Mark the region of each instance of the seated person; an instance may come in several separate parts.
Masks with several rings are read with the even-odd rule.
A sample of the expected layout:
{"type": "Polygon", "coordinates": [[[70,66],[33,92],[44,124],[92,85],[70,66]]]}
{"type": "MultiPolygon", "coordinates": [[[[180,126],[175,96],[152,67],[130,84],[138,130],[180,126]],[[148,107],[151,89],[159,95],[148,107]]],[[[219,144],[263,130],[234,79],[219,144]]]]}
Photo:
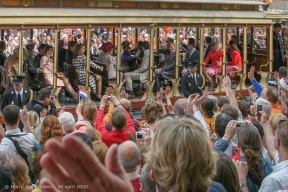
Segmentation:
{"type": "Polygon", "coordinates": [[[33,62],[33,66],[34,68],[39,69],[40,67],[40,63],[41,57],[42,57],[44,53],[44,49],[46,45],[47,44],[40,44],[38,48],[38,54],[34,57],[33,62]]]}
{"type": "Polygon", "coordinates": [[[129,62],[132,61],[132,58],[130,50],[130,42],[128,41],[123,41],[122,44],[123,52],[121,56],[121,64],[120,71],[124,73],[128,71],[129,67],[129,62]]]}
{"type": "Polygon", "coordinates": [[[185,60],[182,62],[183,70],[182,68],[181,74],[184,75],[188,70],[187,63],[194,62],[199,63],[199,53],[196,49],[196,42],[194,38],[189,38],[188,40],[186,56],[185,60]]]}
{"type": "Polygon", "coordinates": [[[161,87],[161,80],[167,79],[171,79],[174,78],[175,64],[175,47],[174,43],[168,43],[169,54],[166,55],[165,64],[163,68],[161,68],[155,69],[155,84],[156,82],[155,89],[157,91],[159,91],[161,87]]]}
{"type": "MultiPolygon", "coordinates": [[[[86,66],[86,56],[84,55],[85,51],[85,46],[82,44],[77,44],[77,45],[74,56],[73,57],[72,64],[77,68],[78,72],[78,82],[81,84],[86,84],[86,77],[87,73],[86,66]]],[[[102,81],[102,77],[96,74],[95,75],[91,74],[90,75],[89,80],[89,84],[91,87],[93,96],[93,100],[101,100],[102,81]],[[96,81],[97,83],[97,89],[96,86],[96,81]]],[[[96,64],[92,61],[90,61],[90,64],[92,68],[99,70],[102,72],[103,71],[103,67],[101,67],[96,64]]]]}
{"type": "MultiPolygon", "coordinates": [[[[53,86],[54,72],[54,65],[52,57],[53,57],[53,47],[49,45],[47,45],[44,50],[44,54],[41,59],[40,62],[40,68],[43,70],[44,74],[45,82],[45,86],[53,86]]],[[[63,77],[61,77],[62,79],[57,78],[57,85],[58,87],[62,87],[65,86],[66,90],[71,94],[73,98],[77,100],[79,95],[74,90],[69,82],[69,81],[67,78],[63,77]]]]}
{"type": "MultiPolygon", "coordinates": [[[[107,43],[103,43],[100,49],[102,50],[98,57],[98,61],[104,64],[106,64],[107,68],[108,69],[104,71],[104,76],[106,79],[106,85],[108,85],[108,80],[115,79],[116,77],[116,68],[115,70],[116,63],[116,59],[113,55],[112,57],[111,51],[113,48],[113,44],[109,42],[107,43]]],[[[121,75],[123,75],[122,72],[121,75]]]]}
{"type": "Polygon", "coordinates": [[[146,81],[148,80],[149,76],[149,57],[150,55],[149,50],[150,46],[149,42],[146,41],[142,43],[142,49],[144,53],[144,55],[141,61],[141,65],[139,69],[135,70],[134,72],[130,72],[124,73],[124,76],[126,84],[126,89],[129,95],[129,97],[127,97],[131,99],[136,97],[135,96],[133,92],[133,85],[132,80],[140,80],[141,82],[146,81]]]}
{"type": "Polygon", "coordinates": [[[231,50],[231,56],[230,54],[231,60],[226,67],[226,74],[229,75],[232,73],[230,72],[237,71],[237,70],[240,71],[242,70],[242,62],[241,53],[238,48],[236,43],[232,41],[230,41],[228,47],[229,50],[231,50]]]}
{"type": "Polygon", "coordinates": [[[218,42],[213,42],[211,45],[211,50],[209,51],[207,56],[204,62],[205,62],[204,67],[203,74],[210,84],[210,88],[213,84],[213,83],[210,77],[221,74],[222,64],[222,59],[224,55],[224,51],[220,49],[219,50],[219,46],[218,42]],[[208,63],[212,63],[210,67],[206,67],[208,63]]]}
{"type": "Polygon", "coordinates": [[[187,64],[188,70],[181,78],[181,88],[183,93],[186,98],[188,98],[191,94],[198,93],[201,95],[202,95],[202,90],[198,87],[202,87],[202,86],[204,82],[202,77],[203,76],[197,73],[198,67],[197,67],[199,63],[195,62],[193,62],[187,64]]]}
{"type": "Polygon", "coordinates": [[[75,52],[77,44],[77,42],[75,41],[70,41],[68,44],[68,50],[66,51],[66,55],[65,59],[66,63],[71,64],[72,64],[73,56],[75,52]]]}

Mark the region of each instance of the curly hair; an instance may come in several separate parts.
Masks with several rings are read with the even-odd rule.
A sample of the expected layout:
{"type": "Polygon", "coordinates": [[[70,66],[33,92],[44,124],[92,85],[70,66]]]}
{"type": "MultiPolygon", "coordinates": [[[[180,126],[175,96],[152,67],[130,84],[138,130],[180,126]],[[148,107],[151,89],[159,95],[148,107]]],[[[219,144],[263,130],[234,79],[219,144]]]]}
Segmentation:
{"type": "Polygon", "coordinates": [[[97,114],[98,110],[96,104],[93,102],[87,102],[83,107],[83,115],[86,120],[90,122],[93,127],[95,126],[95,118],[97,114]]]}
{"type": "Polygon", "coordinates": [[[208,140],[206,133],[203,129],[201,124],[193,120],[186,118],[175,119],[171,117],[168,117],[161,120],[156,124],[154,138],[153,136],[151,147],[149,163],[150,164],[156,180],[160,187],[160,190],[166,191],[170,190],[175,191],[208,191],[209,186],[215,174],[215,158],[213,154],[212,149],[208,140]]]}
{"type": "Polygon", "coordinates": [[[260,134],[259,134],[257,129],[253,128],[252,128],[247,124],[241,124],[241,127],[239,128],[238,135],[238,143],[244,153],[244,155],[248,164],[249,169],[248,170],[248,174],[250,175],[251,179],[256,185],[260,186],[263,179],[262,162],[260,155],[262,147],[262,144],[260,134]]]}
{"type": "Polygon", "coordinates": [[[153,100],[149,102],[145,107],[144,112],[145,116],[145,120],[150,124],[155,123],[155,121],[161,117],[163,113],[163,109],[161,103],[160,105],[157,101],[153,101],[153,100]]]}
{"type": "Polygon", "coordinates": [[[56,116],[51,115],[49,115],[45,117],[42,123],[41,129],[41,133],[40,144],[44,145],[48,139],[52,138],[56,138],[57,140],[62,141],[63,133],[63,129],[59,121],[56,116]]]}
{"type": "Polygon", "coordinates": [[[5,163],[5,167],[9,168],[12,172],[13,176],[13,181],[16,187],[18,188],[15,188],[15,192],[26,192],[31,191],[26,188],[29,184],[30,180],[28,174],[28,167],[26,163],[21,156],[15,156],[11,158],[5,163]]]}
{"type": "Polygon", "coordinates": [[[228,192],[240,192],[240,188],[238,175],[237,170],[233,162],[232,161],[225,153],[221,152],[215,152],[216,159],[217,173],[214,178],[213,181],[215,181],[221,183],[227,191],[228,192]]]}

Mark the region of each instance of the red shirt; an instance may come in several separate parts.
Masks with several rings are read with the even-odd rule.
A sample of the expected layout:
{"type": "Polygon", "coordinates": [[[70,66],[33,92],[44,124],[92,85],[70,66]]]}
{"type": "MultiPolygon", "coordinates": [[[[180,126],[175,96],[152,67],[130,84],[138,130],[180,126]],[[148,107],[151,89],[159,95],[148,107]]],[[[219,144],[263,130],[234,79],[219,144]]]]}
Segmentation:
{"type": "Polygon", "coordinates": [[[114,130],[110,132],[109,133],[106,129],[106,126],[104,125],[103,120],[104,110],[100,108],[98,111],[96,119],[96,126],[97,130],[101,133],[101,138],[104,143],[109,147],[114,143],[119,144],[123,143],[124,141],[131,140],[131,138],[128,131],[126,130],[130,130],[133,134],[136,139],[136,134],[134,126],[133,121],[130,116],[126,110],[124,110],[126,114],[127,118],[127,122],[125,127],[124,129],[120,131],[118,130],[114,130]]]}
{"type": "Polygon", "coordinates": [[[141,189],[140,181],[140,177],[132,180],[130,180],[134,191],[135,192],[141,192],[140,187],[141,189]]]}
{"type": "Polygon", "coordinates": [[[241,69],[242,69],[242,59],[240,53],[240,52],[234,50],[233,52],[232,50],[231,57],[232,61],[227,63],[229,64],[227,65],[232,66],[236,66],[241,69]]]}
{"type": "Polygon", "coordinates": [[[204,66],[205,68],[208,62],[209,64],[210,59],[212,64],[211,67],[216,68],[220,68],[222,65],[222,58],[224,55],[224,54],[223,50],[218,49],[218,50],[215,51],[215,52],[212,50],[209,51],[207,56],[205,60],[205,64],[204,66]]]}

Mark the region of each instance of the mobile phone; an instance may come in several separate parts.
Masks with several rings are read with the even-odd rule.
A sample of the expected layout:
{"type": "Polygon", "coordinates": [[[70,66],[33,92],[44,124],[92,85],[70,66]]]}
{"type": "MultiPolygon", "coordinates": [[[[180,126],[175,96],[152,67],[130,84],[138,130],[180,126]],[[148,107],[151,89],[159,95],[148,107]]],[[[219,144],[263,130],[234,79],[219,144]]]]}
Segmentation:
{"type": "Polygon", "coordinates": [[[137,131],[136,134],[136,140],[140,140],[139,141],[143,140],[143,136],[141,131],[137,131]]]}
{"type": "Polygon", "coordinates": [[[262,105],[259,105],[258,103],[257,108],[257,115],[259,119],[261,116],[261,115],[260,111],[264,110],[262,109],[262,105]]]}
{"type": "Polygon", "coordinates": [[[242,124],[247,123],[244,121],[237,121],[237,127],[238,129],[241,125],[242,124]]]}

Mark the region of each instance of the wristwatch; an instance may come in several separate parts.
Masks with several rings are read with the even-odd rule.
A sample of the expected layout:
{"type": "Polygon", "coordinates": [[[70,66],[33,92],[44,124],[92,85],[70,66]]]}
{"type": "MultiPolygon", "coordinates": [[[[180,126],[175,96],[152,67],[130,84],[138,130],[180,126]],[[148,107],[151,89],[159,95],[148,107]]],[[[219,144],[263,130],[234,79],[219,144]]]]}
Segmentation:
{"type": "Polygon", "coordinates": [[[247,187],[247,183],[241,183],[240,181],[240,187],[241,189],[245,187],[247,187]]]}

